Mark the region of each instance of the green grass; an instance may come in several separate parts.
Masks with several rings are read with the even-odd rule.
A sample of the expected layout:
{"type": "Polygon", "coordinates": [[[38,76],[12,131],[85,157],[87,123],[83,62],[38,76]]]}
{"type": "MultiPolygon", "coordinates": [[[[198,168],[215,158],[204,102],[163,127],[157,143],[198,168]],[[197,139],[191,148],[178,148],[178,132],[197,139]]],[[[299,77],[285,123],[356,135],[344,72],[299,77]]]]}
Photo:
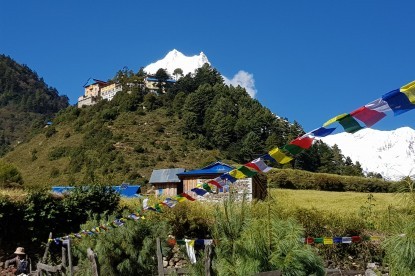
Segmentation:
{"type": "MultiPolygon", "coordinates": [[[[349,192],[330,192],[326,191],[304,190],[272,189],[271,190],[271,195],[282,209],[287,210],[293,210],[297,208],[314,208],[321,211],[345,214],[357,214],[362,206],[366,205],[367,200],[369,193],[349,192]]],[[[374,204],[373,209],[376,212],[383,212],[387,211],[389,205],[398,208],[404,207],[401,195],[390,193],[373,193],[374,199],[371,204],[374,204]]]]}

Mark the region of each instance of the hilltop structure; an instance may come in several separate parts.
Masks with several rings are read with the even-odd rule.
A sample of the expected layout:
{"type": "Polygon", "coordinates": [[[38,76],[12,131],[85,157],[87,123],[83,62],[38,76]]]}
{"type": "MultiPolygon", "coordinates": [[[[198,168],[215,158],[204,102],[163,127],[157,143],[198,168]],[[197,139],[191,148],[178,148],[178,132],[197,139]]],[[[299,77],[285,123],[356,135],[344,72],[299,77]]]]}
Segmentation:
{"type": "MultiPolygon", "coordinates": [[[[102,100],[106,100],[111,101],[115,95],[119,92],[123,90],[123,86],[119,83],[111,83],[96,79],[90,77],[83,87],[84,87],[84,95],[80,96],[77,103],[78,108],[85,106],[90,106],[95,104],[102,100]]],[[[148,76],[144,78],[144,83],[138,83],[139,88],[143,89],[148,93],[154,93],[158,94],[159,92],[164,93],[166,92],[164,88],[165,84],[170,83],[170,84],[175,83],[175,80],[169,79],[161,81],[153,76],[148,76]]],[[[131,83],[132,84],[127,84],[128,88],[131,88],[136,85],[131,83]]]]}

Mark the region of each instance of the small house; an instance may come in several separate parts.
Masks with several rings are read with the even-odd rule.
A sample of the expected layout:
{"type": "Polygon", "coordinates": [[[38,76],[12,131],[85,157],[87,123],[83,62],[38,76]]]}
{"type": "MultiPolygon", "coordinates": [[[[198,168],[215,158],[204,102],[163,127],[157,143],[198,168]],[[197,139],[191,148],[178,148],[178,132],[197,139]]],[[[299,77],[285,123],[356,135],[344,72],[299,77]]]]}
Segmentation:
{"type": "MultiPolygon", "coordinates": [[[[202,185],[208,181],[231,171],[235,169],[235,167],[229,165],[221,162],[215,162],[203,168],[185,172],[179,173],[177,175],[182,184],[182,190],[185,192],[192,193],[191,189],[195,188],[199,185],[202,185]]],[[[211,199],[222,197],[228,193],[230,189],[233,189],[239,193],[245,193],[249,200],[256,199],[265,199],[267,192],[267,185],[266,176],[257,174],[249,178],[239,179],[233,183],[229,183],[229,187],[224,187],[220,189],[216,189],[216,187],[211,187],[215,192],[211,195],[211,199]]]]}
{"type": "Polygon", "coordinates": [[[161,196],[161,195],[166,196],[174,196],[183,192],[183,189],[181,184],[181,180],[178,178],[177,174],[183,173],[186,170],[182,168],[175,168],[173,169],[163,169],[153,170],[149,182],[154,188],[156,195],[161,196]]]}

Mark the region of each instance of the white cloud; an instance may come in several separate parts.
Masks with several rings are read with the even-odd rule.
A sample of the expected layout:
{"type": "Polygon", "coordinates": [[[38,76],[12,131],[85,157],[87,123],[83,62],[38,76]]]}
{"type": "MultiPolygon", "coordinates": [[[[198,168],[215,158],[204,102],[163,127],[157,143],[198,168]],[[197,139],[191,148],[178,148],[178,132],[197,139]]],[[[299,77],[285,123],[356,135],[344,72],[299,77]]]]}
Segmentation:
{"type": "Polygon", "coordinates": [[[255,81],[252,74],[242,70],[241,70],[236,74],[234,75],[232,79],[228,79],[227,77],[223,76],[225,83],[225,84],[235,86],[235,87],[239,85],[240,86],[244,88],[245,88],[249,95],[254,99],[257,92],[257,91],[255,87],[255,81]]]}

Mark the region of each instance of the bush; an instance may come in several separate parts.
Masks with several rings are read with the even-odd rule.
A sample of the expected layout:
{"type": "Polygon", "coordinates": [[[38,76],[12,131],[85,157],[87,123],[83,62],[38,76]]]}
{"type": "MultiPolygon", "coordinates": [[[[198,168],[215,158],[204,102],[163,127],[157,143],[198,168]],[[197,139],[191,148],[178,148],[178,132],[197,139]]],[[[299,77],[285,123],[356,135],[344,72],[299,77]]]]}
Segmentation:
{"type": "MultiPolygon", "coordinates": [[[[100,264],[100,273],[103,275],[157,275],[157,261],[154,255],[155,250],[156,238],[165,236],[169,233],[169,229],[166,223],[162,222],[158,223],[154,223],[154,221],[146,220],[135,221],[127,220],[123,226],[114,228],[102,235],[98,235],[91,238],[82,238],[75,246],[74,251],[74,255],[84,261],[78,266],[80,275],[88,275],[90,268],[90,264],[86,254],[88,247],[93,248],[98,257],[98,261],[100,264]]],[[[98,225],[109,224],[116,218],[112,216],[107,220],[90,220],[87,224],[83,225],[83,229],[92,229],[98,225]]]]}
{"type": "Polygon", "coordinates": [[[50,138],[52,136],[56,133],[57,133],[57,132],[54,126],[49,126],[46,130],[45,134],[46,138],[50,138]]]}
{"type": "Polygon", "coordinates": [[[69,149],[66,147],[56,147],[51,150],[48,155],[48,159],[51,161],[61,159],[59,158],[64,157],[68,155],[69,153],[69,149]]]}
{"type": "Polygon", "coordinates": [[[7,188],[7,187],[11,187],[14,185],[22,185],[23,183],[23,179],[21,174],[18,169],[14,165],[0,160],[0,187],[7,188]]]}
{"type": "Polygon", "coordinates": [[[397,192],[400,183],[374,178],[369,178],[353,176],[346,176],[322,173],[312,173],[307,171],[288,169],[274,169],[267,174],[269,187],[277,187],[289,189],[308,189],[330,191],[345,191],[368,192],[397,192]]]}

